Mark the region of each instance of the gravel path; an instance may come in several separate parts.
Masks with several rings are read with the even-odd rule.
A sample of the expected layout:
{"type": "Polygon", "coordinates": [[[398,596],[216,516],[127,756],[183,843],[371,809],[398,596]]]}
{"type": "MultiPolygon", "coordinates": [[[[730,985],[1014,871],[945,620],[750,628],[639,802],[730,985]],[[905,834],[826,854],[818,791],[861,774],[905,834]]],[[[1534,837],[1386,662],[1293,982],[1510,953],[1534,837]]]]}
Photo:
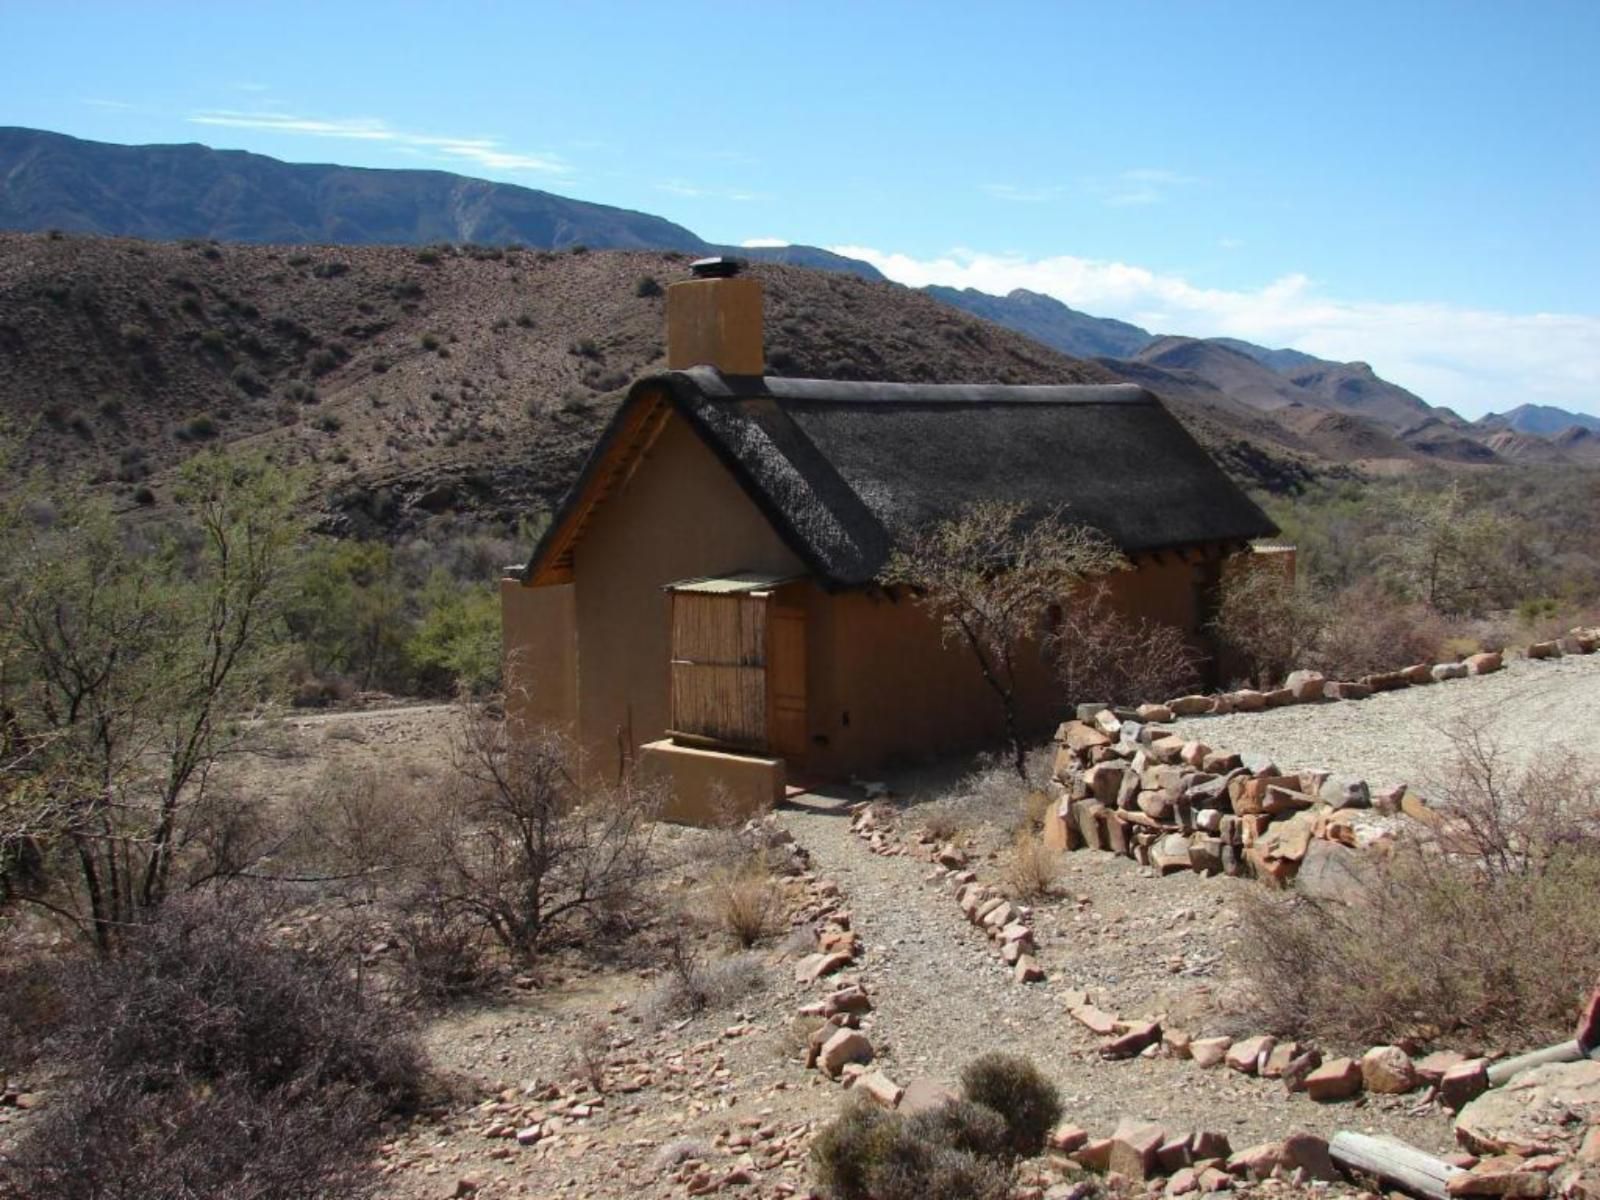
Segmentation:
{"type": "MultiPolygon", "coordinates": [[[[805,805],[781,809],[781,820],[811,853],[815,871],[841,882],[866,951],[859,969],[876,1001],[871,1035],[888,1073],[902,1084],[924,1075],[953,1082],[965,1062],[991,1049],[1025,1054],[1056,1079],[1066,1102],[1066,1117],[1097,1133],[1108,1133],[1123,1114],[1158,1120],[1171,1130],[1214,1129],[1228,1133],[1236,1148],[1279,1137],[1297,1126],[1330,1133],[1340,1127],[1389,1132],[1423,1146],[1444,1149],[1450,1144],[1450,1124],[1442,1114],[1406,1115],[1412,1100],[1374,1100],[1362,1105],[1318,1106],[1302,1096],[1287,1096],[1279,1084],[1163,1057],[1108,1063],[1098,1057],[1099,1041],[1066,1015],[1063,994],[1068,987],[1085,987],[1102,1003],[1129,1017],[1207,1009],[1211,1016],[1183,1022],[1191,1032],[1253,1033],[1247,1018],[1217,1016],[1210,998],[1217,985],[1210,972],[1237,928],[1228,902],[1240,881],[1189,876],[1160,879],[1126,859],[1087,850],[1065,857],[1062,898],[1036,909],[1035,926],[1049,983],[1017,986],[980,935],[964,920],[947,884],[929,881],[929,865],[916,859],[874,856],[850,831],[842,806],[809,796],[805,805]]],[[[995,865],[981,864],[987,878],[995,865]]]]}
{"type": "Polygon", "coordinates": [[[1600,768],[1600,654],[1542,661],[1514,660],[1494,675],[1376,694],[1366,700],[1295,706],[1254,714],[1187,718],[1176,723],[1183,734],[1224,750],[1267,754],[1285,769],[1320,768],[1364,778],[1377,787],[1409,782],[1427,791],[1430,770],[1449,749],[1447,733],[1479,724],[1512,764],[1526,765],[1536,756],[1567,750],[1600,768]]]}

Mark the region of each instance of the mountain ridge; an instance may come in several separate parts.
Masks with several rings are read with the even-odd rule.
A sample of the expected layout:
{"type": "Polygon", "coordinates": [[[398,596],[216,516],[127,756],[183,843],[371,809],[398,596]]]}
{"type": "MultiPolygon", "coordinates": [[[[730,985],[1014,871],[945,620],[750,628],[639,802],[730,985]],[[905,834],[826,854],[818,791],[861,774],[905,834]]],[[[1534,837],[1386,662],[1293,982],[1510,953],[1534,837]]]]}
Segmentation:
{"type": "MultiPolygon", "coordinates": [[[[875,266],[815,246],[733,247],[719,245],[659,216],[441,171],[291,163],[241,150],[217,150],[198,143],[128,147],[17,127],[0,127],[0,228],[138,237],[154,241],[216,240],[260,245],[525,245],[544,250],[583,248],[738,254],[754,261],[799,266],[883,282],[875,266]]],[[[1072,358],[1095,361],[1119,377],[1140,382],[1166,397],[1214,409],[1225,423],[1299,450],[1315,425],[1317,453],[1356,461],[1385,446],[1402,456],[1495,462],[1499,455],[1487,439],[1496,429],[1536,423],[1516,431],[1549,440],[1570,425],[1600,430],[1600,419],[1527,405],[1471,425],[1376,375],[1366,362],[1339,363],[1287,348],[1272,349],[1237,339],[1155,334],[1129,322],[1092,316],[1044,294],[1018,288],[1003,296],[936,285],[919,290],[933,300],[1026,336],[1072,358]],[[1339,422],[1274,421],[1271,414],[1297,406],[1339,413],[1375,427],[1339,422]],[[1406,432],[1432,420],[1451,428],[1447,437],[1437,428],[1408,437],[1406,432]]],[[[1548,457],[1540,446],[1503,438],[1500,445],[1531,460],[1548,457]]]]}

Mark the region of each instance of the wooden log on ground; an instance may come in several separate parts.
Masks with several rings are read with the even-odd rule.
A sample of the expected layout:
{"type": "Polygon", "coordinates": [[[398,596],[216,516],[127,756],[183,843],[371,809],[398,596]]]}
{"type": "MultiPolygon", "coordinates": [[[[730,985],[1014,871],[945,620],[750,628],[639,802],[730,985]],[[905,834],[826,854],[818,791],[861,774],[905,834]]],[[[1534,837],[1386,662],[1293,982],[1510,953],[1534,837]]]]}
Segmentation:
{"type": "Polygon", "coordinates": [[[1519,1074],[1534,1067],[1550,1064],[1576,1062],[1585,1057],[1576,1039],[1510,1058],[1491,1065],[1486,1073],[1491,1087],[1501,1086],[1519,1074]]]}
{"type": "Polygon", "coordinates": [[[1428,1200],[1449,1200],[1448,1182],[1451,1177],[1461,1173],[1461,1169],[1412,1146],[1394,1139],[1340,1130],[1329,1143],[1329,1155],[1342,1170],[1378,1179],[1408,1194],[1428,1200]]]}

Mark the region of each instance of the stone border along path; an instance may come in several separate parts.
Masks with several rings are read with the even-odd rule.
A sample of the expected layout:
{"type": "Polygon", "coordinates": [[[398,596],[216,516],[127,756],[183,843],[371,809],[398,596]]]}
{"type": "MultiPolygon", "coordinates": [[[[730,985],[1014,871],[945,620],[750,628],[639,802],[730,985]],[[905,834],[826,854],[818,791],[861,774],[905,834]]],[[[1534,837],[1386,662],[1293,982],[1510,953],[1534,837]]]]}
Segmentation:
{"type": "MultiPolygon", "coordinates": [[[[926,1078],[953,1085],[966,1062],[994,1049],[1027,1056],[1056,1081],[1062,1092],[1066,1120],[1108,1129],[1124,1116],[1160,1120],[1169,1128],[1221,1129],[1239,1146],[1282,1137],[1290,1128],[1307,1128],[1327,1134],[1353,1123],[1349,1106],[1325,1106],[1285,1093],[1281,1084],[1229,1071],[1197,1071],[1191,1062],[1158,1056],[1106,1061],[1100,1055],[1100,1042],[1067,1014],[1078,993],[1061,980],[1095,989],[1102,981],[1075,968],[1078,958],[1069,943],[1044,944],[1052,966],[1050,982],[1020,988],[984,935],[967,922],[945,882],[931,879],[927,860],[911,855],[876,855],[851,828],[851,808],[859,799],[813,795],[779,810],[779,820],[809,853],[817,875],[837,881],[850,900],[852,928],[860,937],[871,968],[873,1065],[902,1087],[926,1078]]],[[[1388,1132],[1421,1146],[1448,1147],[1449,1126],[1440,1112],[1410,1113],[1416,1101],[1402,1099],[1363,1107],[1359,1122],[1367,1129],[1388,1132]]],[[[1143,879],[1136,864],[1124,860],[1108,882],[1118,889],[1170,887],[1170,880],[1143,879]]]]}
{"type": "Polygon", "coordinates": [[[1427,796],[1431,774],[1452,752],[1446,733],[1478,721],[1512,764],[1520,768],[1554,752],[1565,751],[1600,763],[1600,653],[1541,660],[1511,659],[1500,672],[1467,680],[1379,693],[1365,700],[1298,705],[1253,713],[1180,718],[1172,723],[1182,735],[1241,752],[1265,755],[1287,770],[1309,765],[1367,779],[1374,787],[1411,784],[1427,796]]]}

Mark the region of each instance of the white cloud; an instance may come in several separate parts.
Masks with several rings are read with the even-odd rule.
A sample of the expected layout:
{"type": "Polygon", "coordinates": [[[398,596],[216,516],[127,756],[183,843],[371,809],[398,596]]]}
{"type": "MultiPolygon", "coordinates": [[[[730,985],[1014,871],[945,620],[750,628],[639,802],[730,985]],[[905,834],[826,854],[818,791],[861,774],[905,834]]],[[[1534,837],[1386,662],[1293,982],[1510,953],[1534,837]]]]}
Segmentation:
{"type": "Polygon", "coordinates": [[[915,287],[934,283],[1004,294],[1017,287],[1044,293],[1091,314],[1131,320],[1155,332],[1238,337],[1272,347],[1287,346],[1330,359],[1367,361],[1382,376],[1414,391],[1433,404],[1446,404],[1471,417],[1529,402],[1600,414],[1600,316],[1550,313],[1519,314],[1430,302],[1373,302],[1324,296],[1307,276],[1291,273],[1252,290],[1206,288],[1182,278],[1129,264],[1063,256],[1036,259],[959,250],[929,260],[857,246],[831,246],[834,252],[870,262],[890,278],[915,287]]]}
{"type": "Polygon", "coordinates": [[[778,248],[790,246],[794,243],[789,239],[770,237],[756,237],[746,239],[740,242],[740,246],[746,248],[778,248]]]}
{"type": "Polygon", "coordinates": [[[507,149],[495,138],[430,135],[397,130],[378,118],[319,119],[278,113],[217,110],[193,114],[186,119],[193,124],[257,130],[276,133],[383,143],[405,150],[424,152],[434,158],[466,161],[488,169],[507,171],[530,171],[564,175],[572,169],[555,155],[529,154],[507,149]]]}

